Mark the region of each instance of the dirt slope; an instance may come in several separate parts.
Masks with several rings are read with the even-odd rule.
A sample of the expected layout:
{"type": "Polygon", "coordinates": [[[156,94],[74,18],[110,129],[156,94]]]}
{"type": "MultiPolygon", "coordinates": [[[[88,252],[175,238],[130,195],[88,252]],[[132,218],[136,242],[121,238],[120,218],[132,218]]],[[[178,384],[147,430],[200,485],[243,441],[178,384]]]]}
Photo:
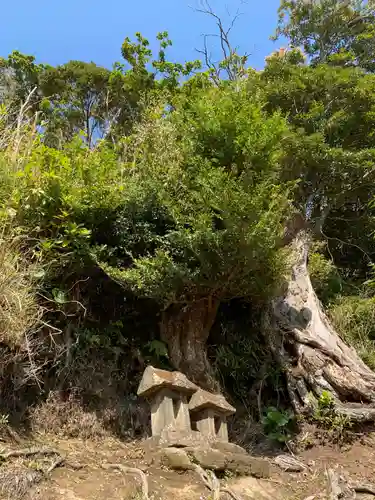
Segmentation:
{"type": "MultiPolygon", "coordinates": [[[[4,443],[3,451],[23,448],[31,446],[47,446],[55,449],[67,459],[49,474],[40,476],[38,484],[23,484],[20,478],[26,472],[30,477],[42,470],[48,470],[49,463],[47,457],[11,457],[3,460],[0,470],[0,483],[3,492],[0,498],[16,500],[21,497],[30,500],[128,500],[141,498],[138,478],[132,475],[102,468],[106,464],[119,464],[141,468],[147,475],[150,491],[150,497],[154,500],[210,500],[210,494],[197,474],[193,472],[178,473],[161,468],[147,466],[143,458],[143,453],[139,443],[125,444],[117,440],[90,441],[74,440],[57,440],[52,437],[44,436],[30,443],[4,443]]],[[[337,468],[352,480],[358,482],[375,482],[375,438],[370,434],[343,450],[331,445],[314,447],[301,453],[298,457],[306,466],[305,472],[288,473],[273,465],[271,479],[239,478],[227,478],[226,481],[233,491],[245,500],[303,500],[313,495],[315,499],[326,498],[326,479],[325,472],[327,468],[337,468]]],[[[357,495],[359,499],[374,498],[364,495],[357,495]]]]}

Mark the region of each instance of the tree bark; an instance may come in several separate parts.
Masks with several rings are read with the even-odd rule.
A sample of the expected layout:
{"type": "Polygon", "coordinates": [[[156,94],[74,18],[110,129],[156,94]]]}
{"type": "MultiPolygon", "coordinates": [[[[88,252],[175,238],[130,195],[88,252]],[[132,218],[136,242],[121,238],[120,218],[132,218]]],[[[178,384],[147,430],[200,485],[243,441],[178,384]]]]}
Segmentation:
{"type": "Polygon", "coordinates": [[[198,384],[201,387],[213,391],[219,390],[218,382],[215,379],[212,368],[207,358],[206,343],[212,326],[216,317],[220,301],[211,297],[209,297],[192,303],[181,306],[175,305],[171,306],[164,312],[161,324],[161,338],[168,346],[170,360],[174,367],[185,374],[192,381],[198,384]]]}
{"type": "Polygon", "coordinates": [[[272,301],[270,314],[267,315],[266,327],[273,353],[286,371],[287,384],[290,398],[296,413],[312,412],[322,391],[329,391],[335,400],[337,411],[357,422],[375,420],[375,374],[360,358],[354,348],[349,347],[340,337],[325,314],[312,286],[307,267],[311,239],[308,231],[303,230],[295,238],[292,244],[293,252],[293,263],[291,276],[284,295],[272,301]]]}

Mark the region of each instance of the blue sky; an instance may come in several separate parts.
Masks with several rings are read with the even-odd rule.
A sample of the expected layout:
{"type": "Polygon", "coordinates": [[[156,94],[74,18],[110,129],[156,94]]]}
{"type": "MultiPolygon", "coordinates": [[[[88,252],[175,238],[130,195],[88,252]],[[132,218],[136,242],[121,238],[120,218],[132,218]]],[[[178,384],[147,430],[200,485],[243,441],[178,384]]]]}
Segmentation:
{"type": "MultiPolygon", "coordinates": [[[[201,46],[202,42],[201,34],[215,31],[213,20],[196,12],[191,8],[199,5],[199,0],[57,0],[53,1],[41,0],[2,0],[2,25],[0,33],[0,56],[5,56],[14,49],[37,57],[37,61],[57,65],[72,59],[90,61],[109,67],[116,61],[121,59],[120,50],[123,39],[127,36],[133,37],[135,32],[139,31],[152,42],[159,31],[168,31],[173,42],[169,59],[182,62],[186,60],[196,59],[198,55],[194,49],[201,46]]],[[[251,52],[250,64],[258,69],[263,66],[265,56],[282,43],[272,43],[268,37],[273,33],[276,23],[279,0],[250,0],[239,8],[243,13],[236,26],[233,37],[234,42],[244,51],[251,52]]],[[[233,13],[240,4],[240,0],[211,0],[212,8],[225,17],[225,6],[233,13]]]]}

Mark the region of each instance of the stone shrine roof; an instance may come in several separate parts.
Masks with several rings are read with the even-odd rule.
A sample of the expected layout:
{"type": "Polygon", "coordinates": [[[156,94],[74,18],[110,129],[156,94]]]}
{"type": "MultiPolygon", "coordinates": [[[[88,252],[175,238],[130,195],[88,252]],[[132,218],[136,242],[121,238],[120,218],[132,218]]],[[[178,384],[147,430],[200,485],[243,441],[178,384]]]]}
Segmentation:
{"type": "Polygon", "coordinates": [[[221,414],[230,415],[236,412],[236,409],[228,403],[226,399],[222,395],[218,394],[213,394],[201,389],[194,393],[190,401],[189,406],[189,410],[192,412],[197,412],[201,410],[209,408],[214,410],[221,414]]]}
{"type": "Polygon", "coordinates": [[[185,375],[177,371],[171,372],[165,370],[157,369],[152,366],[148,366],[145,370],[140,384],[137,393],[140,396],[148,397],[155,393],[161,389],[165,388],[191,395],[199,389],[196,385],[189,381],[185,375]]]}

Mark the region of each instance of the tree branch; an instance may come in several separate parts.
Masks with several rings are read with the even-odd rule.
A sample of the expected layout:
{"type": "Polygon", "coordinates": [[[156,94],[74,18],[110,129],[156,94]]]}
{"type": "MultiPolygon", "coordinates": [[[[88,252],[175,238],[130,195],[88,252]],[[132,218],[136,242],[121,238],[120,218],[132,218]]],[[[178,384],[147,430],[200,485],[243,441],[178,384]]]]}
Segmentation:
{"type": "MultiPolygon", "coordinates": [[[[248,53],[241,57],[235,57],[237,53],[237,48],[232,45],[230,38],[230,34],[234,27],[238,19],[243,14],[238,10],[231,20],[228,28],[225,27],[222,18],[217,14],[216,14],[208,0],[201,0],[201,7],[194,10],[195,11],[209,16],[213,18],[218,29],[218,36],[223,59],[221,65],[218,65],[212,61],[207,45],[207,38],[214,35],[204,35],[204,48],[196,51],[204,55],[206,66],[213,71],[213,81],[217,84],[220,79],[220,74],[223,68],[226,72],[230,81],[235,81],[239,78],[243,71],[243,66],[248,57],[248,53]]],[[[230,15],[228,11],[226,12],[230,15]]]]}

